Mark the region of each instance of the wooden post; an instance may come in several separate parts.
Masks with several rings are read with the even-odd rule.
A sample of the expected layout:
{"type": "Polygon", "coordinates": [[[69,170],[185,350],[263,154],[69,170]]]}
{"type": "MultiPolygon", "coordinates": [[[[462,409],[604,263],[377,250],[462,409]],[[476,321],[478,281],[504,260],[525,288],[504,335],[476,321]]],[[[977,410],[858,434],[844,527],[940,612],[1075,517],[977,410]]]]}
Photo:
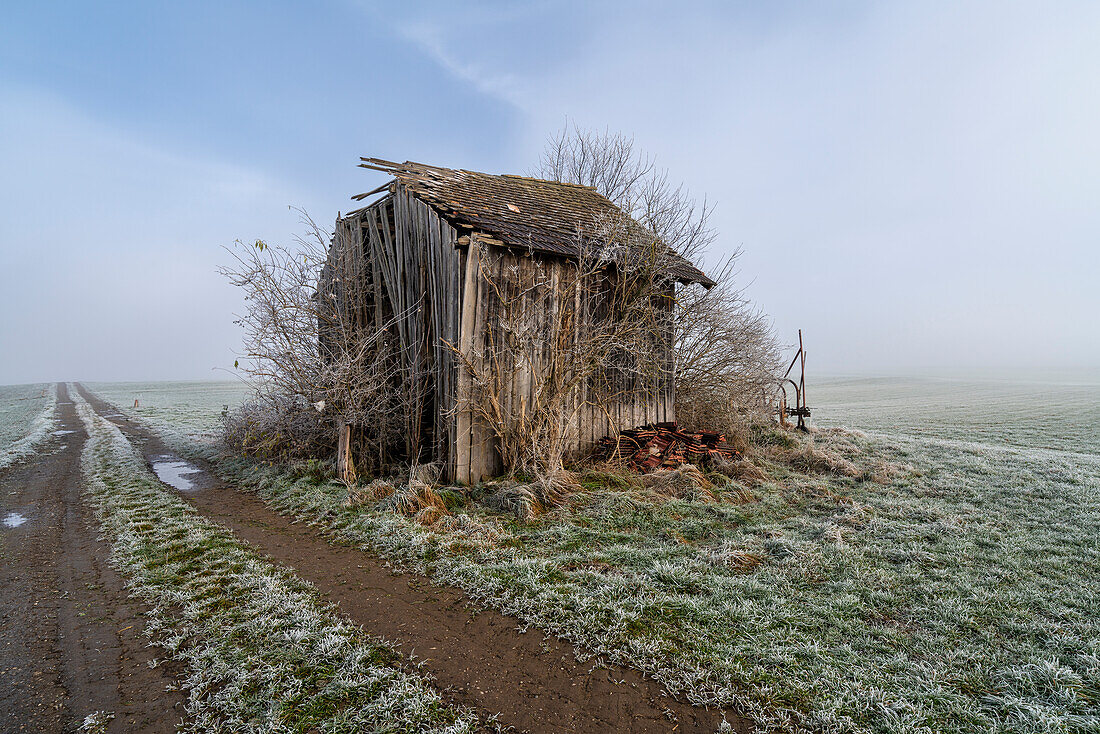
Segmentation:
{"type": "Polygon", "coordinates": [[[798,394],[800,404],[797,406],[799,410],[797,427],[801,430],[806,431],[804,416],[806,404],[805,391],[805,354],[801,329],[798,329],[799,339],[800,377],[798,394]]]}
{"type": "Polygon", "coordinates": [[[341,420],[339,427],[337,462],[337,470],[340,480],[349,485],[354,483],[357,478],[351,450],[351,442],[352,426],[341,420]]]}

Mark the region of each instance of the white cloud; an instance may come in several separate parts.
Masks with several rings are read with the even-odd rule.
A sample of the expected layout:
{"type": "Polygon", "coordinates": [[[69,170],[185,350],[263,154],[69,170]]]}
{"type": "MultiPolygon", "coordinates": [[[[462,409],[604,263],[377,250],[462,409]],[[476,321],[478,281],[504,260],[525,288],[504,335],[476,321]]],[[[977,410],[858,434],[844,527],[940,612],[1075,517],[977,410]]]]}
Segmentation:
{"type": "Polygon", "coordinates": [[[417,21],[401,25],[400,30],[403,36],[416,46],[448,73],[460,81],[470,84],[480,93],[500,100],[521,109],[527,109],[529,102],[524,97],[524,88],[520,80],[514,75],[497,71],[490,66],[477,63],[465,48],[451,49],[445,39],[453,35],[453,31],[445,29],[434,23],[417,21]]]}

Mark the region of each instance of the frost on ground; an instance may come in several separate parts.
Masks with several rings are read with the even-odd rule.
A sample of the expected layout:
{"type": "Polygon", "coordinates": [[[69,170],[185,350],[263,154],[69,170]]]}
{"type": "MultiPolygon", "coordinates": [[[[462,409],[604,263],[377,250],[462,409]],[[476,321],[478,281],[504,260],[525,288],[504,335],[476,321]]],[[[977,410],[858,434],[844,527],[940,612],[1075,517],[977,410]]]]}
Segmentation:
{"type": "Polygon", "coordinates": [[[34,455],[40,445],[48,439],[55,424],[54,416],[57,400],[56,386],[43,384],[35,385],[9,386],[0,387],[0,469],[34,455]]]}
{"type": "Polygon", "coordinates": [[[221,432],[220,416],[227,405],[230,410],[237,407],[249,393],[248,386],[239,381],[208,381],[202,382],[105,383],[86,383],[86,387],[105,400],[117,406],[128,415],[140,418],[148,425],[177,431],[197,442],[212,442],[221,432]],[[139,401],[137,407],[133,407],[135,400],[139,401]]]}
{"type": "MultiPolygon", "coordinates": [[[[593,472],[580,476],[585,488],[557,508],[526,520],[490,508],[483,490],[451,488],[437,492],[444,506],[425,517],[396,513],[389,489],[348,502],[348,491],[315,472],[281,470],[223,458],[220,465],[282,512],[308,520],[329,534],[466,589],[471,596],[615,661],[636,666],[697,703],[745,704],[760,722],[785,729],[868,732],[1100,732],[1100,457],[1092,453],[830,430],[807,439],[777,435],[760,460],[761,476],[722,483],[697,498],[668,497],[639,483],[593,472]]],[[[188,444],[177,436],[177,451],[215,458],[208,447],[188,444]]]]}
{"type": "Polygon", "coordinates": [[[115,718],[114,712],[103,711],[99,710],[88,714],[83,720],[79,731],[82,734],[106,734],[109,723],[115,718]]]}
{"type": "Polygon", "coordinates": [[[145,626],[153,639],[186,664],[188,673],[182,684],[189,692],[185,730],[199,732],[275,731],[378,732],[465,732],[475,728],[472,715],[449,708],[424,678],[397,669],[398,656],[339,618],[334,608],[322,602],[311,586],[259,556],[225,529],[205,519],[156,480],[120,431],[93,411],[73,389],[77,410],[90,436],[81,458],[88,494],[112,549],[112,561],[128,579],[130,589],[152,607],[145,626]]]}

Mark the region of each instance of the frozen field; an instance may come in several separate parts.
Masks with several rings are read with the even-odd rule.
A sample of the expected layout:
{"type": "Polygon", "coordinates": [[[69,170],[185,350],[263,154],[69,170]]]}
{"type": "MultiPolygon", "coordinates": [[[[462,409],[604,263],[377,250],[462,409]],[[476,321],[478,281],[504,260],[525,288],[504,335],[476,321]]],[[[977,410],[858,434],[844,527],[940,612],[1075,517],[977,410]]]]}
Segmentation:
{"type": "Polygon", "coordinates": [[[195,381],[184,382],[85,383],[90,390],[130,414],[160,428],[170,428],[202,442],[208,442],[220,435],[221,415],[225,408],[233,409],[241,403],[249,392],[249,387],[238,381],[195,381]],[[136,399],[139,407],[133,407],[136,399]]]}
{"type": "Polygon", "coordinates": [[[986,444],[996,447],[1012,446],[1027,449],[1046,449],[1091,454],[1100,453],[1100,374],[1057,379],[996,380],[873,378],[833,378],[809,385],[808,394],[816,425],[849,427],[885,436],[897,435],[913,438],[934,438],[986,444]]]}
{"type": "Polygon", "coordinates": [[[53,384],[33,384],[13,386],[0,386],[0,469],[32,453],[37,445],[45,440],[53,426],[52,413],[57,398],[53,384]]]}
{"type": "MultiPolygon", "coordinates": [[[[610,658],[639,668],[698,703],[743,704],[762,722],[797,730],[876,732],[1100,732],[1100,451],[1097,437],[1100,397],[1096,381],[967,382],[940,380],[837,379],[811,383],[809,398],[817,425],[855,428],[856,434],[827,432],[814,437],[817,445],[857,462],[885,459],[893,469],[878,482],[821,472],[800,473],[763,459],[769,478],[747,495],[720,502],[656,498],[637,489],[596,486],[531,522],[516,522],[471,501],[453,508],[454,515],[428,528],[372,507],[346,507],[342,488],[302,480],[267,478],[264,492],[279,509],[328,526],[342,540],[381,552],[610,658]]],[[[228,391],[201,394],[205,385],[144,386],[146,399],[118,387],[97,392],[125,406],[142,399],[139,415],[190,435],[211,434],[228,391]]]]}

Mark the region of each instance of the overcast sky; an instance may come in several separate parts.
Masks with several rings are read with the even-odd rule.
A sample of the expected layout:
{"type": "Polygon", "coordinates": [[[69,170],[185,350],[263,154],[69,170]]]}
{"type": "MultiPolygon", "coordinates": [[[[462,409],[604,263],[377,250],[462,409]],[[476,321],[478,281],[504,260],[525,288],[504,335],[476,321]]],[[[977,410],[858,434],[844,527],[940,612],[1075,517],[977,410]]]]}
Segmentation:
{"type": "Polygon", "coordinates": [[[355,168],[360,154],[501,173],[528,173],[548,135],[566,122],[631,134],[674,177],[717,204],[715,255],[740,246],[742,278],[787,342],[804,329],[811,371],[916,374],[931,370],[1096,368],[1100,362],[1100,3],[575,3],[404,4],[339,2],[245,4],[221,0],[210,3],[23,3],[5,8],[0,37],[0,384],[59,379],[112,380],[219,378],[236,357],[238,295],[215,273],[234,239],[289,241],[298,228],[294,205],[329,223],[354,195],[382,183],[381,175],[355,168]]]}

